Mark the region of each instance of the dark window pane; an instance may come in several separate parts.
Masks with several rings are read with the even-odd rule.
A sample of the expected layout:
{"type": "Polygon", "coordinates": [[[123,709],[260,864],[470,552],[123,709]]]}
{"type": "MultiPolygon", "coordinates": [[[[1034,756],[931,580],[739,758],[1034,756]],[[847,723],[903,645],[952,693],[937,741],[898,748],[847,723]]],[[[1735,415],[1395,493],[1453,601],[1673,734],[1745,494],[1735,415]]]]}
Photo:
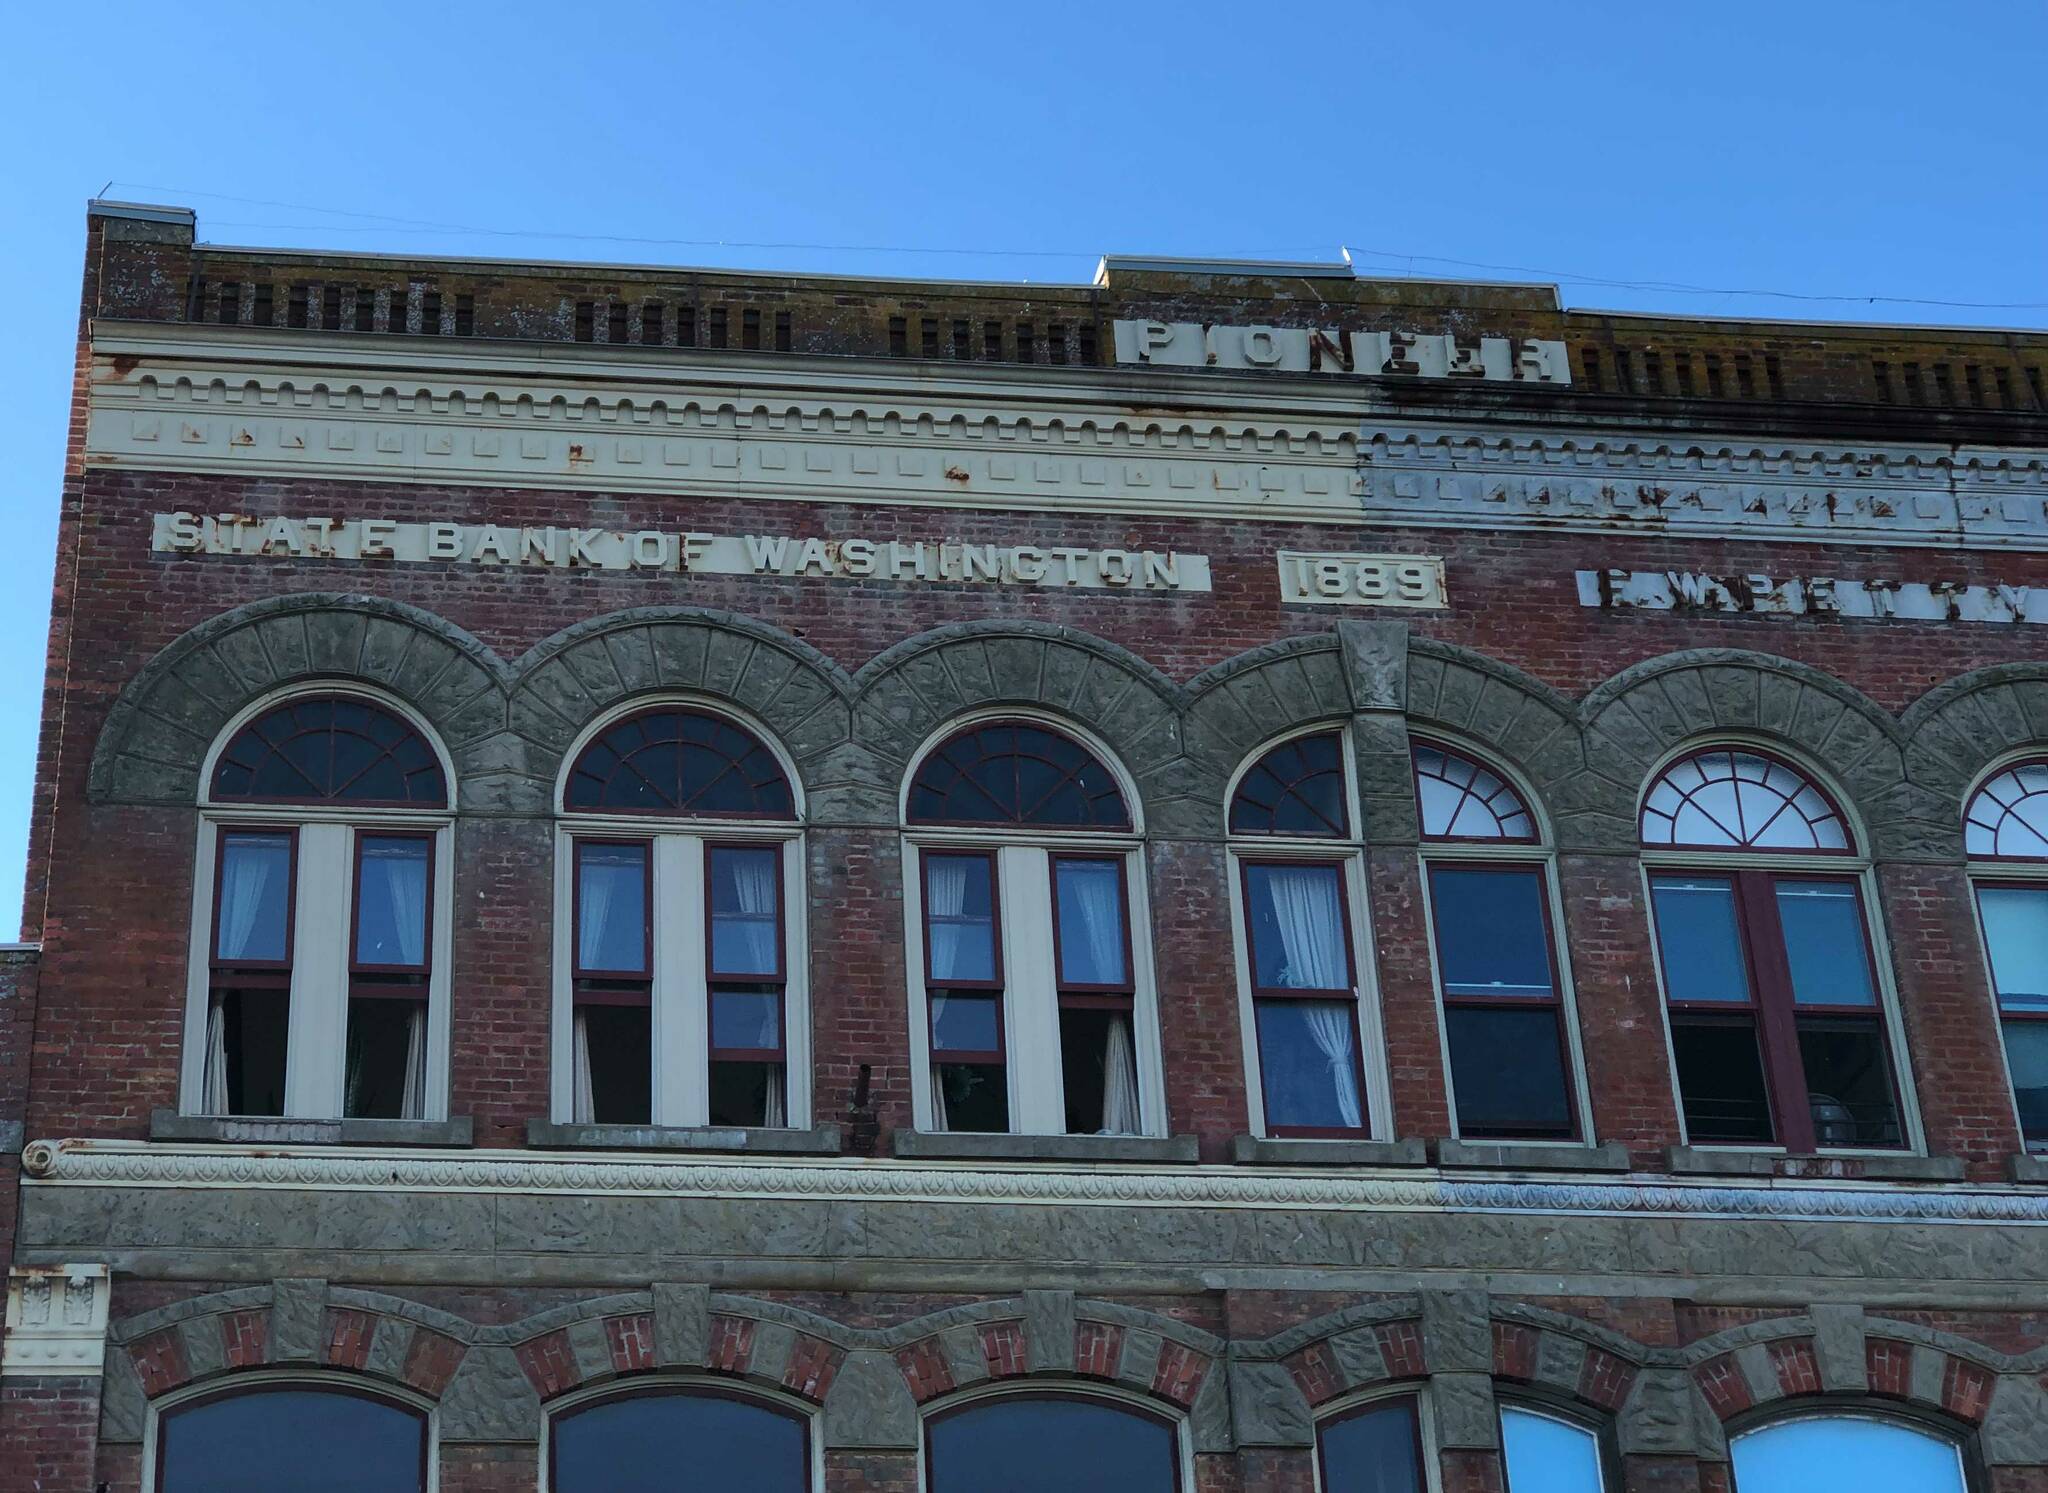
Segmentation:
{"type": "Polygon", "coordinates": [[[1348,833],[1340,740],[1333,732],[1288,741],[1270,751],[1242,777],[1231,804],[1229,827],[1232,833],[1345,837],[1348,833]]]}
{"type": "Polygon", "coordinates": [[[930,998],[932,1045],[935,1052],[987,1053],[1000,1049],[1000,997],[933,994],[930,998]]]}
{"type": "Polygon", "coordinates": [[[1486,869],[1438,866],[1431,871],[1431,904],[1436,926],[1439,965],[1445,995],[1550,997],[1554,992],[1547,922],[1542,905],[1544,892],[1542,872],[1538,868],[1486,869]]]}
{"type": "Polygon", "coordinates": [[[726,720],[689,709],[667,708],[625,718],[605,730],[577,756],[564,794],[568,809],[688,815],[794,817],[794,797],[775,757],[752,733],[726,720]]]}
{"type": "Polygon", "coordinates": [[[1284,999],[1259,1000],[1255,1006],[1265,1113],[1270,1128],[1359,1129],[1364,1126],[1364,1101],[1359,1087],[1354,1007],[1349,1003],[1284,999]]]}
{"type": "Polygon", "coordinates": [[[1346,938],[1341,867],[1329,865],[1259,865],[1246,866],[1247,914],[1250,926],[1254,984],[1264,989],[1350,990],[1353,982],[1346,938]]]}
{"type": "Polygon", "coordinates": [[[987,1402],[931,1421],[928,1434],[928,1493],[1175,1493],[1178,1457],[1173,1430],[1163,1422],[1111,1404],[1080,1399],[1004,1398],[987,1402]]]}
{"type": "Polygon", "coordinates": [[[1330,1493],[1422,1493],[1425,1486],[1419,1459],[1419,1435],[1414,1402],[1400,1399],[1325,1423],[1318,1432],[1323,1470],[1322,1486],[1330,1493]]]}
{"type": "Polygon", "coordinates": [[[276,1116],[283,1115],[288,1037],[288,992],[282,989],[228,990],[219,995],[227,1088],[227,1113],[239,1115],[276,1116]]]}
{"type": "Polygon", "coordinates": [[[1852,883],[1785,880],[1774,884],[1796,1003],[1811,1004],[1876,1005],[1857,891],[1852,883]]]}
{"type": "Polygon", "coordinates": [[[1737,922],[1734,883],[1727,878],[1660,875],[1652,879],[1653,905],[1668,999],[1674,1002],[1705,1001],[1748,1001],[1750,990],[1737,922]]]}
{"type": "Polygon", "coordinates": [[[934,1110],[937,1129],[957,1132],[1004,1133],[1009,1130],[1006,1071],[1002,1064],[935,1064],[934,1110]]]}
{"type": "Polygon", "coordinates": [[[354,960],[361,965],[424,967],[427,949],[429,862],[431,843],[424,839],[366,835],[362,838],[357,894],[354,960]]]}
{"type": "Polygon", "coordinates": [[[647,974],[647,891],[649,846],[642,844],[588,844],[578,847],[578,965],[582,970],[630,974],[647,974]]]}
{"type": "Polygon", "coordinates": [[[290,908],[291,840],[288,835],[234,832],[222,834],[220,842],[221,867],[216,935],[216,958],[222,963],[281,962],[287,957],[290,908]]]}
{"type": "Polygon", "coordinates": [[[1134,1134],[1141,1130],[1130,1014],[1116,1009],[1064,1008],[1059,1012],[1066,1132],[1073,1134],[1134,1134]]]}
{"type": "Polygon", "coordinates": [[[381,997],[358,997],[348,1002],[345,1074],[345,1115],[354,1118],[421,1118],[424,1113],[425,1003],[415,1000],[381,997]]]}
{"type": "Polygon", "coordinates": [[[1695,1144],[1768,1144],[1775,1138],[1755,1029],[1748,1020],[1694,1020],[1673,1016],[1672,1037],[1682,1103],[1690,1141],[1695,1144]]]}
{"type": "Polygon", "coordinates": [[[992,863],[988,857],[925,853],[923,857],[925,914],[929,933],[929,983],[942,985],[956,981],[980,984],[995,979],[996,947],[993,914],[992,863]]]}
{"type": "Polygon", "coordinates": [[[779,990],[742,989],[738,990],[714,989],[710,995],[710,1043],[713,1049],[778,1050],[782,1047],[782,997],[779,990]]]}
{"type": "Polygon", "coordinates": [[[651,1011],[647,1006],[585,1005],[576,1012],[588,1047],[593,1119],[595,1123],[641,1125],[651,1123],[652,1048],[651,1043],[651,1011]]]}
{"type": "Polygon", "coordinates": [[[2038,1146],[2048,1142],[2048,1021],[2008,1020],[2003,1023],[2006,1051],[2021,1123],[2026,1140],[2031,1145],[2038,1146]]]}
{"type": "Polygon", "coordinates": [[[1901,1137],[1881,1028],[1877,1020],[1853,1017],[1804,1017],[1798,1021],[1798,1039],[1817,1143],[1822,1146],[1898,1146],[1901,1137]]]}
{"type": "Polygon", "coordinates": [[[733,977],[756,975],[773,978],[780,971],[779,929],[781,850],[774,848],[719,848],[709,850],[708,863],[711,903],[711,970],[714,975],[733,977]]]}
{"type": "Polygon", "coordinates": [[[1127,829],[1132,824],[1120,791],[1107,767],[1072,739],[1033,724],[995,723],[963,731],[932,752],[920,767],[910,790],[908,811],[911,822],[970,823],[1085,828],[1127,829]]]}
{"type": "Polygon", "coordinates": [[[432,748],[405,722],[377,707],[353,698],[319,697],[286,702],[243,727],[223,750],[214,770],[213,791],[217,798],[247,801],[394,803],[443,808],[447,800],[444,776],[432,748]]]}
{"type": "Polygon", "coordinates": [[[1123,882],[1121,865],[1113,861],[1060,859],[1053,862],[1056,887],[1059,983],[1073,985],[1122,985],[1128,982],[1125,954],[1123,882]]]}
{"type": "Polygon", "coordinates": [[[161,1493],[273,1493],[288,1488],[294,1493],[422,1493],[426,1422],[417,1412],[354,1394],[301,1389],[247,1391],[168,1412],[161,1421],[161,1493]]]}
{"type": "Polygon", "coordinates": [[[716,1126],[782,1126],[787,1123],[783,1064],[739,1061],[715,1061],[710,1064],[709,1099],[709,1123],[716,1126]]]}
{"type": "Polygon", "coordinates": [[[1465,1135],[1568,1137],[1574,1133],[1556,1008],[1453,1007],[1445,1011],[1460,1130],[1465,1135]]]}
{"type": "Polygon", "coordinates": [[[1983,886],[1977,892],[1994,983],[2001,1006],[2008,1011],[2048,1011],[2048,888],[2028,886],[1983,886]]]}
{"type": "Polygon", "coordinates": [[[805,1423],[794,1415],[734,1397],[702,1393],[650,1393],[605,1401],[557,1418],[550,1429],[553,1493],[708,1493],[743,1489],[750,1493],[803,1493],[810,1487],[805,1423]]]}

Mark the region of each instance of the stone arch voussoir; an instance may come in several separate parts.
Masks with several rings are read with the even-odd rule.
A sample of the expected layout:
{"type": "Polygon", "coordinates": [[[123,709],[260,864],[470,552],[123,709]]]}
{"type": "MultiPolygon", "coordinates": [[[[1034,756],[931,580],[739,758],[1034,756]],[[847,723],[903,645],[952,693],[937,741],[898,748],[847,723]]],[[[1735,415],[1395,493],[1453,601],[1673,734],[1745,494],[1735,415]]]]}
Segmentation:
{"type": "Polygon", "coordinates": [[[1522,775],[1539,800],[1538,807],[1561,842],[1607,844],[1616,832],[1607,821],[1609,806],[1601,793],[1588,791],[1585,744],[1576,711],[1561,694],[1521,671],[1469,648],[1418,637],[1409,646],[1406,711],[1410,728],[1426,732],[1435,730],[1471,744],[1522,775]]]}
{"type": "Polygon", "coordinates": [[[1188,759],[1183,738],[1184,692],[1148,663],[1115,644],[1069,628],[1017,620],[957,623],[910,638],[871,660],[857,675],[852,734],[889,784],[888,814],[894,816],[902,774],[919,745],[947,722],[975,710],[1004,706],[1026,707],[1073,720],[1101,738],[1137,782],[1149,830],[1172,834],[1191,800],[1199,801],[1202,773],[1188,759]]]}
{"type": "Polygon", "coordinates": [[[593,719],[635,697],[684,692],[729,704],[761,722],[795,762],[812,821],[845,819],[849,798],[860,798],[873,774],[862,769],[850,738],[851,682],[839,667],[815,649],[771,626],[734,613],[684,607],[647,607],[612,613],[573,625],[536,645],[512,665],[510,728],[522,743],[545,804],[550,804],[564,752],[593,719]]]}
{"type": "Polygon", "coordinates": [[[197,802],[200,770],[209,748],[230,719],[251,702],[282,687],[320,681],[361,682],[384,690],[418,711],[438,733],[455,763],[462,807],[486,807],[504,795],[520,767],[505,733],[508,672],[502,660],[471,634],[423,609],[365,594],[303,593],[253,602],[200,623],[150,659],[123,690],[101,730],[89,772],[88,796],[98,802],[188,806],[197,802]]]}

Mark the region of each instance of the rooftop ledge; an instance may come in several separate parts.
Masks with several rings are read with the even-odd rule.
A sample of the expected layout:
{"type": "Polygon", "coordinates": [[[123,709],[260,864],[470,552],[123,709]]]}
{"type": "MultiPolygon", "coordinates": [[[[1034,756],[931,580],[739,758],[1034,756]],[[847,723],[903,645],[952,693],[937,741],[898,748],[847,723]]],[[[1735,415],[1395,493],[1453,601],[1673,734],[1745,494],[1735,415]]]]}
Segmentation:
{"type": "Polygon", "coordinates": [[[1604,1216],[1756,1218],[1773,1220],[2048,1225],[2048,1190],[2011,1184],[1915,1184],[1800,1178],[1680,1178],[1590,1175],[1456,1175],[1426,1168],[1251,1167],[1186,1163],[909,1158],[883,1159],[691,1152],[666,1155],[613,1151],[564,1153],[396,1146],[151,1142],[67,1138],[31,1140],[23,1152],[24,1182],[31,1187],[171,1188],[196,1191],[262,1189],[432,1194],[499,1193],[610,1196],[736,1196],[857,1203],[924,1202],[1258,1210],[1587,1214],[1604,1216]]]}

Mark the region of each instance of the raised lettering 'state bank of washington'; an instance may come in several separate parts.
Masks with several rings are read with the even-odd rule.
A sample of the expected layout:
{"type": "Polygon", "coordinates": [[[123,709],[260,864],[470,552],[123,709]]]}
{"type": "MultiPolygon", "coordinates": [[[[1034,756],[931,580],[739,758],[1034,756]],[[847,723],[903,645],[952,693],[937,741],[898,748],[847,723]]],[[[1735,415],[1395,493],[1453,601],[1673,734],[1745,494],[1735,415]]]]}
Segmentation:
{"type": "Polygon", "coordinates": [[[0,1486],[50,1493],[1624,1493],[2044,1493],[2048,1455],[2048,335],[1565,312],[1547,287],[1356,278],[1346,266],[1107,258],[1091,286],[985,285],[216,248],[181,208],[91,205],[22,945],[0,956],[0,1250],[10,1265],[0,1363],[0,1486]]]}

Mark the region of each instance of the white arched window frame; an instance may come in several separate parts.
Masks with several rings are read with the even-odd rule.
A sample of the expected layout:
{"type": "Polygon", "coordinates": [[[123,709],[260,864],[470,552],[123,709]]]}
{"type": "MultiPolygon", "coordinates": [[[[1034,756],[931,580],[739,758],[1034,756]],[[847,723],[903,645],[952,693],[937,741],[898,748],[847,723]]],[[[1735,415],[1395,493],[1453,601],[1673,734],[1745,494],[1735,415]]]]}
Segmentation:
{"type": "Polygon", "coordinates": [[[802,1434],[805,1487],[811,1491],[824,1488],[825,1441],[817,1408],[793,1395],[748,1381],[698,1374],[656,1374],[591,1386],[548,1402],[541,1429],[539,1493],[561,1493],[556,1443],[558,1425],[579,1412],[627,1399],[696,1396],[738,1402],[776,1413],[797,1424],[802,1434]]]}
{"type": "Polygon", "coordinates": [[[2048,761],[2037,752],[2005,759],[1986,772],[1964,802],[1964,840],[1975,910],[2002,1035],[2002,1050],[2017,1124],[2029,1151],[2048,1150],[2048,761]]]}
{"type": "Polygon", "coordinates": [[[354,1396],[404,1410],[420,1417],[424,1424],[424,1449],[421,1487],[428,1493],[439,1493],[438,1411],[433,1402],[407,1388],[338,1372],[311,1369],[238,1373],[228,1380],[215,1379],[187,1386],[150,1402],[143,1432],[141,1493],[178,1493],[178,1489],[164,1485],[164,1422],[182,1410],[232,1397],[296,1390],[354,1396]]]}
{"type": "MultiPolygon", "coordinates": [[[[1233,773],[1224,799],[1229,865],[1228,883],[1249,1115],[1254,1134],[1274,1138],[1327,1139],[1387,1138],[1391,1133],[1391,1095],[1383,1027],[1372,956],[1361,809],[1351,734],[1342,723],[1325,723],[1300,729],[1261,744],[1233,773]],[[1348,969],[1341,990],[1317,990],[1305,996],[1260,984],[1260,956],[1255,928],[1256,899],[1269,894],[1266,882],[1291,872],[1335,878],[1348,969]],[[1303,1000],[1318,1006],[1344,1005],[1354,1049],[1352,1070],[1361,1089],[1357,1124],[1343,1124],[1343,1093],[1335,1114],[1318,1113],[1326,1106],[1310,1103],[1298,1111],[1275,1077],[1269,1081],[1269,1057],[1261,1023],[1282,1020],[1303,1000]],[[1341,782],[1341,821],[1331,826],[1323,813],[1298,819],[1318,833],[1283,833],[1235,828],[1241,790],[1274,759],[1293,756],[1285,750],[1318,738],[1334,739],[1341,782]],[[1308,1117],[1339,1123],[1299,1123],[1308,1117]]],[[[1335,1073],[1341,1053],[1328,1059],[1335,1073]]],[[[1324,1033],[1318,1051],[1330,1044],[1324,1033]]]]}
{"type": "Polygon", "coordinates": [[[621,996],[647,1008],[648,1092],[645,1117],[616,1123],[693,1129],[714,1124],[712,1082],[715,1043],[712,987],[721,983],[711,967],[713,867],[720,852],[771,852],[776,855],[779,981],[749,991],[780,990],[782,1078],[779,1105],[771,1087],[759,1128],[808,1127],[812,1105],[806,885],[803,876],[803,787],[785,750],[764,725],[720,702],[671,693],[635,699],[590,721],[565,754],[556,791],[553,970],[550,1111],[556,1123],[601,1123],[606,1098],[583,1081],[593,1068],[587,1027],[579,1045],[579,987],[606,983],[582,978],[579,878],[586,861],[614,853],[637,873],[644,903],[645,968],[618,984],[642,987],[621,996]],[[789,793],[791,813],[773,818],[569,809],[569,782],[586,750],[622,722],[674,710],[727,723],[750,736],[772,756],[789,793]]]}
{"type": "Polygon", "coordinates": [[[1535,797],[1519,777],[1484,754],[1452,739],[1416,736],[1411,742],[1432,968],[1454,1137],[1574,1145],[1592,1136],[1588,1086],[1553,846],[1535,797]],[[1554,1050],[1558,1091],[1554,1101],[1528,1094],[1526,1103],[1490,1103],[1491,1090],[1478,1084],[1486,1065],[1458,1041],[1485,1042],[1487,1022],[1525,1027],[1548,1016],[1552,1030],[1539,1045],[1547,1068],[1554,1050]],[[1458,1075],[1463,1071],[1469,1093],[1460,1103],[1458,1075]]]}
{"type": "Polygon", "coordinates": [[[222,731],[202,763],[184,1042],[180,1075],[181,1112],[191,1115],[265,1115],[325,1119],[350,1117],[350,1016],[374,1019],[385,1007],[356,1004],[380,998],[379,982],[405,979],[363,945],[358,926],[400,882],[413,889],[417,845],[425,858],[425,946],[416,966],[426,1005],[418,1049],[407,1044],[401,1114],[361,1117],[442,1120],[448,1114],[452,916],[452,846],[457,784],[452,762],[433,730],[412,710],[381,692],[338,681],[275,691],[246,706],[222,731]],[[444,806],[431,809],[334,802],[241,802],[216,797],[214,785],[222,757],[246,727],[286,705],[327,699],[359,702],[404,723],[430,748],[445,785],[444,806]],[[222,923],[246,897],[247,878],[237,873],[274,847],[284,883],[284,955],[268,973],[285,1003],[286,1043],[281,1104],[257,1109],[230,1106],[224,1069],[226,1041],[215,995],[230,929],[222,923]],[[381,856],[409,863],[406,875],[379,875],[381,856]]]}
{"type": "MultiPolygon", "coordinates": [[[[1665,758],[1648,777],[1640,810],[1641,862],[1660,983],[1672,1082],[1685,1143],[1720,1149],[1839,1154],[1921,1152],[1924,1144],[1903,1045],[1903,1026],[1866,838],[1826,775],[1764,743],[1735,738],[1689,745],[1665,758]],[[1889,1113],[1875,1100],[1854,1109],[1809,1078],[1829,1048],[1809,1035],[1872,1020],[1883,1058],[1866,1070],[1889,1083],[1889,1113]],[[1698,798],[1701,779],[1686,764],[1703,757],[1720,758],[1705,775],[1724,781],[1731,770],[1745,782],[1743,809],[1727,808],[1725,790],[1714,790],[1706,802],[1714,827],[1684,813],[1664,786],[1698,798]],[[1721,1057],[1755,1048],[1754,1080],[1721,1057]],[[1696,1082],[1689,1097],[1684,1073],[1713,1074],[1729,1098],[1696,1082]],[[1787,913],[1805,917],[1806,936],[1788,930],[1787,913]],[[1683,843],[1689,833],[1714,843],[1683,843]]],[[[1850,1029],[1845,1041],[1867,1043],[1870,1038],[1850,1029]]]]}
{"type": "Polygon", "coordinates": [[[1918,1421],[1850,1410],[1817,1410],[1775,1418],[1728,1438],[1735,1493],[1861,1493],[1865,1489],[1910,1489],[1912,1493],[1970,1493],[1973,1483],[1964,1445],[1955,1437],[1918,1421]]]}
{"type": "MultiPolygon", "coordinates": [[[[931,736],[912,757],[901,788],[906,958],[913,1058],[911,1073],[915,1125],[926,1132],[962,1128],[934,1077],[944,1058],[932,1046],[936,995],[930,953],[928,911],[944,922],[948,911],[928,906],[935,867],[955,864],[971,871],[972,896],[988,895],[994,921],[995,960],[989,978],[972,987],[995,996],[1000,1016],[999,1048],[983,1056],[1004,1073],[1008,1133],[1041,1135],[1111,1133],[1165,1136],[1166,1112],[1156,981],[1151,939],[1141,804],[1133,780],[1102,741],[1067,720],[1026,709],[994,709],[955,718],[931,736]],[[911,800],[920,771],[935,752],[970,730],[1009,722],[1036,728],[1076,743],[1109,772],[1131,822],[1127,830],[1042,829],[1021,825],[912,823],[911,800]],[[1090,1129],[1068,1125],[1061,1024],[1070,1010],[1086,1010],[1094,998],[1061,980],[1056,877],[1059,862],[1113,866],[1119,875],[1137,1117],[1090,1129]]],[[[1119,1006],[1122,1000],[1105,994],[1100,1005],[1119,1006]]],[[[950,989],[970,989],[967,981],[948,981],[950,989]]]]}

